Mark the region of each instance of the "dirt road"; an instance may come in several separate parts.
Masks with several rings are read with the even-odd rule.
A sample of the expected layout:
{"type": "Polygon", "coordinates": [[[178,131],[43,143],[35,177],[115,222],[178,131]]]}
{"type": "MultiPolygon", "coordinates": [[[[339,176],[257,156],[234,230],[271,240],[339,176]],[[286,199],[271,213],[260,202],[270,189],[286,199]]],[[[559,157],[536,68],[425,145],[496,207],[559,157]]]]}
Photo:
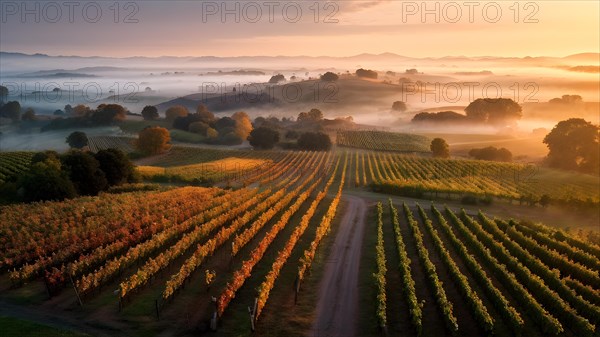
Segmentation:
{"type": "Polygon", "coordinates": [[[324,274],[319,287],[319,293],[316,311],[316,318],[309,336],[338,336],[349,337],[356,336],[358,316],[359,296],[358,292],[359,268],[364,231],[367,205],[363,199],[353,196],[344,197],[348,202],[347,211],[343,217],[329,257],[326,265],[324,274]]]}

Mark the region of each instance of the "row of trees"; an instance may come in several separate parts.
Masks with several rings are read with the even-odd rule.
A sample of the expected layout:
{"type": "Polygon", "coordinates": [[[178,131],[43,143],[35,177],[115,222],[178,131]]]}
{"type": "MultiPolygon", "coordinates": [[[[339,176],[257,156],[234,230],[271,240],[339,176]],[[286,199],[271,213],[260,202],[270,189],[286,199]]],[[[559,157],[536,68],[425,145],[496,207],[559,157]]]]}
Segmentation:
{"type": "Polygon", "coordinates": [[[498,148],[491,146],[488,147],[471,149],[469,152],[469,156],[479,160],[483,160],[505,162],[512,162],[512,153],[508,149],[504,148],[498,148]]]}
{"type": "Polygon", "coordinates": [[[69,105],[65,106],[65,113],[71,117],[64,118],[60,117],[52,120],[49,124],[43,127],[42,131],[58,129],[81,127],[91,127],[111,125],[116,122],[125,120],[129,112],[126,108],[118,104],[99,104],[95,110],[85,105],[80,104],[74,107],[69,105]]]}
{"type": "MultiPolygon", "coordinates": [[[[330,138],[327,134],[320,132],[305,132],[298,137],[297,144],[297,148],[302,150],[319,151],[327,151],[331,149],[332,143],[330,138]]],[[[268,127],[259,127],[252,131],[248,139],[252,146],[259,149],[271,149],[280,141],[280,135],[278,131],[268,127]]]]}
{"type": "Polygon", "coordinates": [[[107,190],[109,187],[139,180],[138,179],[134,166],[123,152],[117,149],[106,149],[93,154],[86,152],[74,150],[61,155],[53,151],[49,151],[37,153],[33,156],[29,170],[19,177],[13,177],[2,186],[2,193],[4,198],[30,202],[48,200],[62,200],[79,196],[96,195],[101,191],[107,190]]]}
{"type": "MultiPolygon", "coordinates": [[[[580,118],[572,118],[567,120],[559,122],[544,138],[543,143],[547,145],[549,152],[544,162],[550,167],[561,169],[578,171],[586,173],[598,174],[600,169],[600,126],[591,123],[580,118]]],[[[508,149],[490,146],[483,148],[476,148],[469,151],[469,156],[479,160],[483,160],[507,162],[511,162],[513,155],[508,149]]],[[[435,138],[431,144],[431,150],[434,157],[445,158],[449,158],[449,147],[446,141],[440,138],[435,138]]],[[[443,112],[437,115],[439,116],[443,115],[443,112]]]]}
{"type": "Polygon", "coordinates": [[[422,112],[415,115],[412,120],[413,123],[421,123],[425,122],[432,123],[472,123],[485,124],[500,127],[512,126],[518,120],[522,117],[522,107],[516,102],[511,99],[505,98],[480,98],[470,103],[465,109],[465,115],[451,111],[445,111],[429,113],[430,112],[422,112]]]}
{"type": "MultiPolygon", "coordinates": [[[[206,142],[227,145],[238,145],[247,139],[253,127],[249,117],[245,112],[236,112],[230,117],[217,118],[205,105],[201,104],[197,108],[195,113],[190,114],[186,107],[179,105],[170,107],[165,113],[165,119],[172,124],[172,128],[198,134],[206,138],[206,142]]],[[[158,119],[158,113],[154,106],[146,106],[142,112],[142,116],[147,120],[158,119]]]]}

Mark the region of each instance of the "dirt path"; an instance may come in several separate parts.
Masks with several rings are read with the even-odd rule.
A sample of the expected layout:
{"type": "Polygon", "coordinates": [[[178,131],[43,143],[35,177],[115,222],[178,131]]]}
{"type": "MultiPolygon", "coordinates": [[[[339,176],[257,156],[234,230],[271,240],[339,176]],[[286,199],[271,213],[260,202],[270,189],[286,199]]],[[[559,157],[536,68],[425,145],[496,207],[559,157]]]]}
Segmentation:
{"type": "Polygon", "coordinates": [[[324,272],[322,280],[319,286],[319,293],[316,311],[316,319],[310,332],[310,336],[336,336],[351,337],[356,335],[359,307],[359,295],[357,291],[359,278],[359,268],[364,231],[367,205],[363,199],[352,196],[345,196],[348,203],[347,211],[344,215],[324,272]]]}

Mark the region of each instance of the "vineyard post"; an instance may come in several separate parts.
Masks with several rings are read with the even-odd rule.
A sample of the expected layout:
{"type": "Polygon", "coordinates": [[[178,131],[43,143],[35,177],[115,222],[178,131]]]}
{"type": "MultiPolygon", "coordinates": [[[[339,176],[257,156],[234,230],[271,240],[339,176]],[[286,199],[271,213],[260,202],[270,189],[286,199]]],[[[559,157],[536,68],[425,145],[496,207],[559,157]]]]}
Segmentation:
{"type": "Polygon", "coordinates": [[[48,282],[46,278],[47,277],[44,277],[44,281],[45,287],[47,291],[48,297],[50,300],[52,297],[52,296],[48,282]]]}
{"type": "Polygon", "coordinates": [[[252,310],[249,306],[248,309],[248,310],[250,317],[251,327],[251,331],[254,332],[255,330],[255,320],[258,302],[258,297],[255,297],[255,299],[254,304],[252,310]]]}
{"type": "Polygon", "coordinates": [[[155,304],[156,314],[157,320],[160,320],[159,311],[159,300],[157,299],[155,300],[155,304]]]}
{"type": "Polygon", "coordinates": [[[213,296],[211,296],[211,302],[214,306],[214,311],[212,315],[210,325],[210,329],[213,331],[217,331],[217,325],[218,313],[218,309],[217,298],[213,296]]]}
{"type": "Polygon", "coordinates": [[[83,304],[78,291],[75,285],[73,280],[72,275],[69,275],[70,281],[72,286],[74,290],[79,303],[80,307],[83,307],[83,304]]]}
{"type": "Polygon", "coordinates": [[[295,279],[294,287],[295,289],[295,293],[294,304],[296,305],[297,303],[298,295],[300,287],[300,280],[298,276],[298,274],[295,279]]]}

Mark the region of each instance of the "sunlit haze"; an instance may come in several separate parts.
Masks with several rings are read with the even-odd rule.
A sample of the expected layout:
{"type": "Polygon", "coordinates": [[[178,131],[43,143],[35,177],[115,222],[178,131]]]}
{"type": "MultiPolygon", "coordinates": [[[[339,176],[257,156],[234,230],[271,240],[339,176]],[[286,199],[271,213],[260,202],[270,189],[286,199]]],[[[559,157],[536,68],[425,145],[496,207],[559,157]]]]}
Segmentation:
{"type": "Polygon", "coordinates": [[[132,56],[219,56],[270,55],[349,56],[365,53],[382,53],[389,52],[412,57],[439,57],[451,55],[482,56],[561,56],[598,50],[600,41],[598,17],[600,3],[596,1],[558,1],[518,2],[455,2],[387,1],[382,1],[284,2],[139,1],[129,8],[122,1],[118,11],[112,2],[100,2],[98,6],[88,6],[83,2],[69,6],[58,1],[47,7],[47,2],[2,2],[2,51],[62,55],[127,57],[132,56]]]}

